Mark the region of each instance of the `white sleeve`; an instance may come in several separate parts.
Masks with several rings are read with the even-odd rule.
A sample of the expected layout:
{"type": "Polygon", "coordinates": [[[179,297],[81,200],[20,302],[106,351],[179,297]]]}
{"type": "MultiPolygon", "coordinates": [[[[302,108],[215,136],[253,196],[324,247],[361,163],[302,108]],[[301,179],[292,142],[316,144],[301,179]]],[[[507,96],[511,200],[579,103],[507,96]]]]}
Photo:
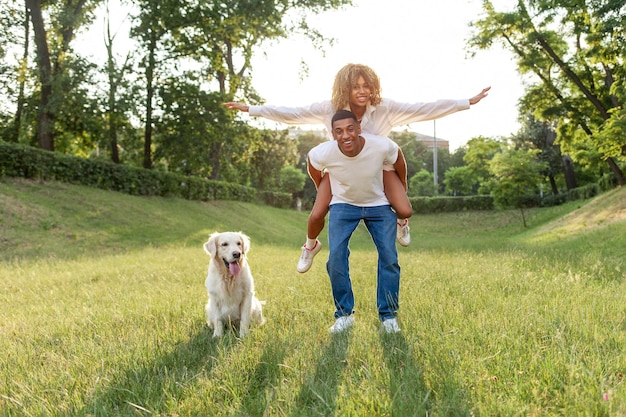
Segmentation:
{"type": "Polygon", "coordinates": [[[250,116],[260,116],[278,122],[290,124],[328,124],[334,113],[332,105],[330,101],[326,101],[313,104],[309,106],[299,107],[290,107],[266,105],[260,106],[249,106],[249,112],[250,116]]]}
{"type": "Polygon", "coordinates": [[[394,126],[399,126],[416,122],[437,119],[459,111],[468,109],[470,108],[469,99],[455,100],[438,100],[434,102],[424,103],[400,103],[392,100],[384,99],[382,104],[387,107],[388,112],[389,122],[394,126]]]}
{"type": "Polygon", "coordinates": [[[398,156],[398,152],[399,146],[389,138],[384,138],[387,139],[387,143],[388,147],[387,146],[386,161],[387,163],[392,165],[396,163],[398,156]]]}

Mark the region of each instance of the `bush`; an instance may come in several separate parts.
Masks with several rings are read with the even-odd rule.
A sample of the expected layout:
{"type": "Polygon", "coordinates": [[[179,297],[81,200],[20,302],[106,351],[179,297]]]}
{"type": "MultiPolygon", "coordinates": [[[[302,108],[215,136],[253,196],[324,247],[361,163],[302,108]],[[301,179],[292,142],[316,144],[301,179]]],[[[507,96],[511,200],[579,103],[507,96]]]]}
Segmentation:
{"type": "Polygon", "coordinates": [[[466,196],[464,197],[413,197],[409,199],[413,208],[414,213],[422,214],[435,213],[451,212],[471,210],[492,210],[494,207],[494,201],[492,196],[466,196]]]}
{"type": "Polygon", "coordinates": [[[260,201],[268,205],[279,208],[291,208],[293,199],[291,194],[282,192],[264,191],[260,191],[258,194],[260,201]]]}
{"type": "Polygon", "coordinates": [[[177,197],[193,200],[234,200],[250,202],[256,201],[257,194],[254,188],[226,182],[209,180],[204,178],[183,176],[178,174],[159,171],[142,169],[100,160],[94,160],[56,153],[22,145],[0,142],[0,176],[20,177],[39,180],[64,182],[126,193],[131,195],[177,197]]]}
{"type": "Polygon", "coordinates": [[[597,183],[592,183],[584,186],[575,188],[568,191],[568,200],[572,201],[591,198],[600,194],[600,187],[597,183]]]}

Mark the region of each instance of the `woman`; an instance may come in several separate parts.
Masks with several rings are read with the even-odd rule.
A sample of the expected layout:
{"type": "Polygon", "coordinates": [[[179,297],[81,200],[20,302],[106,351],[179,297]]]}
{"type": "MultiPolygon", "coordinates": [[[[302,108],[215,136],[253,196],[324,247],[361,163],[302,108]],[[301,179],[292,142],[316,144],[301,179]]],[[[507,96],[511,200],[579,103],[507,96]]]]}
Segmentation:
{"type": "MultiPolygon", "coordinates": [[[[337,110],[345,109],[353,112],[359,120],[363,132],[381,136],[388,136],[394,126],[404,125],[415,122],[436,119],[468,108],[487,96],[490,87],[485,88],[477,95],[469,99],[457,100],[440,100],[430,103],[401,103],[382,98],[379,78],[375,72],[367,66],[358,64],[347,64],[337,74],[334,81],[331,100],[317,103],[305,107],[251,106],[234,102],[224,103],[227,107],[279,122],[290,124],[324,124],[332,139],[331,119],[337,110]]],[[[308,220],[307,236],[297,268],[298,272],[303,273],[310,269],[314,257],[321,249],[321,244],[317,238],[322,231],[331,198],[331,191],[328,179],[326,177],[318,187],[316,199],[308,220]]],[[[401,245],[408,246],[410,239],[408,219],[412,214],[412,207],[407,196],[406,172],[400,176],[390,166],[384,168],[383,177],[385,193],[398,218],[397,239],[401,245]]]]}

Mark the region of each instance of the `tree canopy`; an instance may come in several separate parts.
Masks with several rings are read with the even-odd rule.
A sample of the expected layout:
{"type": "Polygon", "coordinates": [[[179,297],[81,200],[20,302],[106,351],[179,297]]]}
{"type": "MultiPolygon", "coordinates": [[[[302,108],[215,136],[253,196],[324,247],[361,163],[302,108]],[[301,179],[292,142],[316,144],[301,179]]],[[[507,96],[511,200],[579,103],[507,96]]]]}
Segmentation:
{"type": "Polygon", "coordinates": [[[520,103],[521,113],[532,112],[537,119],[556,126],[557,140],[561,147],[562,152],[580,160],[586,155],[579,150],[592,148],[597,151],[621,184],[626,184],[626,180],[616,160],[623,162],[626,155],[626,116],[624,105],[626,98],[624,57],[626,53],[626,0],[597,1],[559,0],[519,0],[511,11],[497,11],[491,1],[485,0],[483,4],[484,16],[473,23],[474,33],[469,45],[475,50],[491,48],[496,41],[514,53],[520,73],[528,75],[529,85],[520,103]]]}

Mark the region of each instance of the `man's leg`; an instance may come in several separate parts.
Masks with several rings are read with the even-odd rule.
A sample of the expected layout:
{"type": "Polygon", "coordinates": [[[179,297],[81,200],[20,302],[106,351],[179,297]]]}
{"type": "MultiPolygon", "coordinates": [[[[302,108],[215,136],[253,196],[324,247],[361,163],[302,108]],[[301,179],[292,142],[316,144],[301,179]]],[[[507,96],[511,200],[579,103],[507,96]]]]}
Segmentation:
{"type": "Polygon", "coordinates": [[[379,314],[381,320],[395,318],[399,305],[400,267],[398,261],[397,249],[395,243],[396,217],[389,206],[380,206],[376,207],[371,207],[366,209],[365,224],[373,239],[378,251],[377,288],[377,306],[379,314]]]}
{"type": "Polygon", "coordinates": [[[332,204],[330,208],[328,231],[329,251],[329,258],[327,264],[327,270],[329,275],[333,297],[336,309],[335,314],[335,318],[352,315],[354,306],[354,296],[351,283],[349,271],[349,255],[350,253],[348,245],[351,236],[361,220],[361,208],[347,204],[332,204]]]}

